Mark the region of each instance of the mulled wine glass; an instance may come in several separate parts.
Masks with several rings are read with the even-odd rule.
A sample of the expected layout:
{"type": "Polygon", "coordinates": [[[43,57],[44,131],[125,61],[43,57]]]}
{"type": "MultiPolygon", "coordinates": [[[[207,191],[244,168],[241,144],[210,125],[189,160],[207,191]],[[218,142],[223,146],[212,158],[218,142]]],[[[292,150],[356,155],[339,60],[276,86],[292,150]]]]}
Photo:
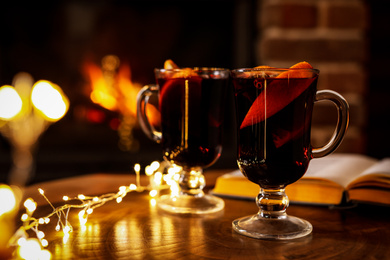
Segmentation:
{"type": "Polygon", "coordinates": [[[205,185],[203,169],[214,164],[220,156],[222,151],[222,138],[224,111],[230,73],[228,69],[210,68],[187,68],[183,69],[155,69],[156,85],[146,85],[140,92],[137,99],[137,115],[142,129],[149,138],[161,144],[165,160],[182,168],[178,182],[180,189],[178,194],[162,195],[156,203],[160,209],[173,213],[205,214],[219,211],[224,208],[224,200],[203,192],[205,185]],[[155,129],[151,123],[145,111],[150,97],[158,93],[159,107],[161,118],[161,132],[155,129]]]}
{"type": "Polygon", "coordinates": [[[232,224],[234,230],[240,234],[259,239],[282,240],[292,239],[306,236],[312,232],[312,226],[308,221],[286,214],[289,201],[285,191],[285,187],[301,178],[306,171],[311,159],[326,156],[335,150],[341,142],[348,126],[349,116],[349,106],[345,99],[336,92],[329,90],[323,90],[317,91],[318,70],[301,68],[277,69],[264,67],[252,69],[237,69],[232,71],[232,79],[234,87],[237,119],[238,153],[237,158],[238,166],[247,179],[259,185],[261,190],[255,201],[260,210],[256,214],[234,220],[232,224]],[[312,110],[315,101],[329,100],[336,105],[338,113],[338,120],[336,129],[330,141],[324,146],[320,148],[312,148],[310,141],[312,110]]]}

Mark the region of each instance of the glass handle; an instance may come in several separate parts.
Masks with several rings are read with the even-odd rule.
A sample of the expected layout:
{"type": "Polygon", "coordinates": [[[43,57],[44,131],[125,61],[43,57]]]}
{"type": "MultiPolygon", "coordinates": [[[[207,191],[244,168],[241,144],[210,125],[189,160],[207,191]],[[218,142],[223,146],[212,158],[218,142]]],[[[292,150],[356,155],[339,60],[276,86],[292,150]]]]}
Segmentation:
{"type": "Polygon", "coordinates": [[[349,106],[347,102],[341,95],[334,91],[330,90],[321,90],[316,92],[316,101],[328,100],[334,103],[337,109],[338,115],[338,119],[335,130],[329,142],[325,145],[321,147],[317,148],[313,148],[312,151],[313,158],[318,158],[323,157],[331,153],[337,149],[344,137],[349,123],[349,106]]]}
{"type": "Polygon", "coordinates": [[[145,85],[139,92],[137,96],[137,117],[140,124],[141,128],[147,137],[158,143],[160,142],[162,137],[162,133],[156,130],[150,122],[147,116],[146,112],[146,108],[149,101],[149,99],[153,94],[157,94],[158,92],[158,86],[156,85],[145,85]]]}

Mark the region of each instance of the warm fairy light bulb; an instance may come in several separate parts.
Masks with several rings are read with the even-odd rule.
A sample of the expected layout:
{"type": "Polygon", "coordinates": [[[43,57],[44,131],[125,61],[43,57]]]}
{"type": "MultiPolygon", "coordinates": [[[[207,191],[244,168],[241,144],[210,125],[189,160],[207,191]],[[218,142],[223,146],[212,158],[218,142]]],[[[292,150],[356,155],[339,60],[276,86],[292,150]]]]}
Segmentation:
{"type": "Polygon", "coordinates": [[[43,247],[47,247],[48,245],[48,241],[45,239],[43,239],[41,240],[41,244],[43,247]]]}
{"type": "Polygon", "coordinates": [[[34,212],[37,206],[36,202],[33,199],[29,198],[24,202],[24,205],[29,212],[34,212]]]}
{"type": "Polygon", "coordinates": [[[85,226],[85,225],[87,221],[87,215],[85,214],[85,210],[81,210],[78,215],[79,217],[79,221],[81,226],[85,226]]]}
{"type": "Polygon", "coordinates": [[[155,171],[160,167],[160,163],[157,161],[153,161],[150,166],[153,171],[155,171]]]}
{"type": "Polygon", "coordinates": [[[43,251],[42,249],[39,256],[39,260],[50,260],[52,256],[50,252],[51,251],[49,251],[45,249],[43,251]]]}
{"type": "Polygon", "coordinates": [[[66,225],[63,229],[64,234],[65,233],[69,233],[71,230],[70,226],[66,225]]]}
{"type": "Polygon", "coordinates": [[[22,108],[22,100],[17,91],[13,87],[8,85],[5,85],[0,88],[0,119],[7,120],[11,120],[15,117],[21,112],[22,108]]]}
{"type": "Polygon", "coordinates": [[[119,191],[118,194],[121,195],[125,193],[126,193],[127,186],[126,188],[126,186],[123,186],[119,187],[119,191]]]}
{"type": "Polygon", "coordinates": [[[16,200],[15,195],[11,188],[7,185],[1,184],[0,187],[0,219],[2,215],[10,212],[14,210],[16,206],[16,200]]]}
{"type": "Polygon", "coordinates": [[[176,196],[179,194],[180,188],[179,190],[179,185],[175,182],[174,182],[170,185],[171,194],[172,196],[176,196]]]}
{"type": "Polygon", "coordinates": [[[22,237],[17,240],[17,245],[21,246],[26,243],[26,238],[24,237],[22,237]]]}
{"type": "Polygon", "coordinates": [[[152,183],[156,186],[160,186],[162,183],[163,176],[161,172],[160,173],[159,171],[154,174],[153,182],[155,183],[152,183]]]}
{"type": "Polygon", "coordinates": [[[158,193],[158,191],[156,190],[151,190],[149,193],[150,197],[156,197],[158,193]]]}
{"type": "Polygon", "coordinates": [[[26,240],[20,245],[20,246],[18,250],[18,255],[23,259],[38,259],[37,256],[39,256],[39,255],[41,251],[41,246],[38,240],[36,239],[30,238],[26,240]]]}
{"type": "Polygon", "coordinates": [[[118,197],[117,199],[116,197],[116,202],[118,203],[122,202],[122,197],[118,197]]]}
{"type": "Polygon", "coordinates": [[[155,179],[161,179],[162,180],[163,175],[160,171],[156,171],[154,175],[155,177],[155,179]]]}
{"type": "Polygon", "coordinates": [[[140,170],[140,163],[139,165],[138,163],[134,165],[134,170],[137,172],[141,171],[140,170]]]}
{"type": "Polygon", "coordinates": [[[78,214],[79,218],[83,218],[85,214],[85,210],[81,210],[78,214]]]}
{"type": "Polygon", "coordinates": [[[168,174],[172,174],[180,172],[182,168],[181,167],[174,164],[168,169],[168,174]]]}
{"type": "Polygon", "coordinates": [[[148,176],[152,176],[154,172],[152,168],[150,166],[146,166],[145,169],[145,174],[148,176]]]}
{"type": "Polygon", "coordinates": [[[44,194],[44,190],[40,188],[38,188],[39,193],[42,195],[44,194]]]}
{"type": "Polygon", "coordinates": [[[99,200],[99,198],[98,197],[94,197],[93,200],[94,202],[98,202],[99,200]]]}
{"type": "Polygon", "coordinates": [[[90,209],[87,209],[86,213],[87,211],[87,215],[88,213],[89,215],[93,213],[93,209],[92,208],[88,208],[90,209]]]}
{"type": "Polygon", "coordinates": [[[78,195],[78,199],[83,200],[87,197],[84,196],[86,195],[80,194],[78,195]]]}
{"type": "Polygon", "coordinates": [[[28,218],[28,214],[24,213],[23,215],[22,213],[21,219],[22,221],[26,221],[28,218]]]}
{"type": "Polygon", "coordinates": [[[176,173],[175,173],[173,177],[174,182],[175,181],[179,181],[180,177],[180,174],[176,173]]]}
{"type": "Polygon", "coordinates": [[[44,232],[40,231],[37,233],[37,237],[40,239],[44,238],[45,236],[44,232]]]}
{"type": "Polygon", "coordinates": [[[63,200],[66,201],[70,200],[69,199],[69,197],[67,196],[63,196],[63,200]]]}
{"type": "Polygon", "coordinates": [[[137,189],[137,186],[134,184],[130,184],[129,189],[134,191],[135,190],[137,189]]]}
{"type": "Polygon", "coordinates": [[[171,177],[172,174],[167,174],[163,176],[163,180],[166,182],[168,182],[171,178],[172,180],[172,175],[171,177]]]}

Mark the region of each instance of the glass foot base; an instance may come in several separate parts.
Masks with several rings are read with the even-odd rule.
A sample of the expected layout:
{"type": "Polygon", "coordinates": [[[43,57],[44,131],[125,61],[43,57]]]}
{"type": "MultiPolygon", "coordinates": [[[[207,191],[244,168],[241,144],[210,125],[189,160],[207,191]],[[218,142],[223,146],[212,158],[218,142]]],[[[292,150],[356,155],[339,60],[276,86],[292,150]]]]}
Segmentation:
{"type": "Polygon", "coordinates": [[[160,197],[156,205],[161,209],[168,212],[176,214],[206,214],[218,212],[224,208],[224,201],[220,198],[210,195],[204,195],[200,197],[192,196],[188,195],[176,196],[165,195],[160,197]]]}
{"type": "Polygon", "coordinates": [[[232,226],[235,231],[243,235],[250,237],[259,239],[276,240],[286,240],[299,238],[308,235],[312,232],[312,225],[307,221],[296,217],[290,216],[284,216],[281,218],[268,218],[262,217],[258,215],[249,216],[237,219],[232,222],[232,226]]]}

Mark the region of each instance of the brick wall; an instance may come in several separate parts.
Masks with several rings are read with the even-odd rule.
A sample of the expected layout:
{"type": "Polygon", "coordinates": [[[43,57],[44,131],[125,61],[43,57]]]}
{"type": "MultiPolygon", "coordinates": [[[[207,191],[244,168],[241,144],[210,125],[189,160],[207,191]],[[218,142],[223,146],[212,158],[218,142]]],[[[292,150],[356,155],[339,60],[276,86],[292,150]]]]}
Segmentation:
{"type": "MultiPolygon", "coordinates": [[[[348,101],[350,105],[350,126],[343,144],[339,147],[338,152],[354,152],[365,153],[366,149],[367,105],[365,99],[368,89],[365,67],[368,56],[366,33],[368,25],[368,16],[367,9],[363,1],[354,0],[258,0],[257,15],[258,21],[258,31],[256,43],[256,64],[261,65],[268,65],[278,67],[288,67],[300,61],[307,61],[321,71],[317,89],[332,89],[343,95],[348,101]]],[[[325,102],[316,103],[313,119],[312,142],[315,147],[325,144],[333,132],[337,117],[336,110],[331,103],[325,102]]]]}

